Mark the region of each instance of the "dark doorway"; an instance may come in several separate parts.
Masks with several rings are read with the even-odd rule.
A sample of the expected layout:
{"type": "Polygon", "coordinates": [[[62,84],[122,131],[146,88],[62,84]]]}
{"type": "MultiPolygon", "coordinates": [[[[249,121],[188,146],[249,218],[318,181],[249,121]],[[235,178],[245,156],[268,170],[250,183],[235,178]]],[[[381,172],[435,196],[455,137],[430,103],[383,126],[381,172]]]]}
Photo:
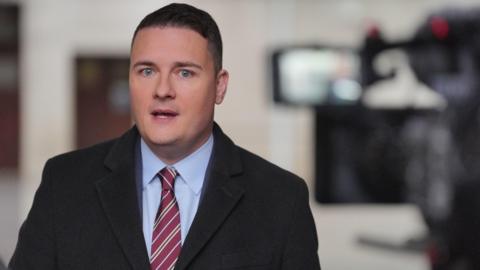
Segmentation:
{"type": "Polygon", "coordinates": [[[130,115],[129,103],[128,82],[129,61],[127,57],[123,58],[115,57],[77,57],[76,62],[76,143],[78,148],[84,147],[119,136],[129,128],[132,123],[130,115]]]}
{"type": "Polygon", "coordinates": [[[0,169],[5,170],[11,170],[16,172],[18,168],[19,153],[19,58],[19,10],[18,6],[12,5],[0,5],[0,169]]]}

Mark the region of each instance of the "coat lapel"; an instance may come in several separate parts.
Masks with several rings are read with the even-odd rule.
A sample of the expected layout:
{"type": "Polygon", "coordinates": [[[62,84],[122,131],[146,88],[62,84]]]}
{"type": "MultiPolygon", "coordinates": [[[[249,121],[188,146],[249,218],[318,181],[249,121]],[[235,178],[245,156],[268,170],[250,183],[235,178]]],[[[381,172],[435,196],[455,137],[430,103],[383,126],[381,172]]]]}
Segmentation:
{"type": "Polygon", "coordinates": [[[205,184],[207,184],[204,195],[194,220],[192,224],[182,249],[181,254],[175,268],[177,270],[184,270],[207,243],[227,218],[242,196],[244,192],[244,188],[236,182],[231,179],[231,177],[240,174],[242,170],[240,159],[236,149],[232,141],[223,133],[219,127],[215,123],[214,132],[214,146],[212,159],[205,184]]]}
{"type": "Polygon", "coordinates": [[[135,175],[135,147],[138,133],[135,127],[134,127],[116,142],[106,159],[105,164],[112,172],[97,182],[97,189],[102,206],[114,233],[125,255],[133,269],[150,269],[149,262],[142,231],[141,217],[138,205],[135,175]]]}

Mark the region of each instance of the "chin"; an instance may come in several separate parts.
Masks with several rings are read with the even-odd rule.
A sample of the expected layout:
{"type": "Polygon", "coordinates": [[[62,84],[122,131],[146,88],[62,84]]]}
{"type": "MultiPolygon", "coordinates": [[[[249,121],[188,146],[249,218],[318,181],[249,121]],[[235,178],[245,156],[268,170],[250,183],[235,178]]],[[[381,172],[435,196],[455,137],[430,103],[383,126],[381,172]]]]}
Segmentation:
{"type": "Polygon", "coordinates": [[[149,141],[153,146],[162,147],[172,146],[175,145],[176,140],[173,138],[168,138],[164,137],[160,138],[152,138],[150,137],[149,141]]]}

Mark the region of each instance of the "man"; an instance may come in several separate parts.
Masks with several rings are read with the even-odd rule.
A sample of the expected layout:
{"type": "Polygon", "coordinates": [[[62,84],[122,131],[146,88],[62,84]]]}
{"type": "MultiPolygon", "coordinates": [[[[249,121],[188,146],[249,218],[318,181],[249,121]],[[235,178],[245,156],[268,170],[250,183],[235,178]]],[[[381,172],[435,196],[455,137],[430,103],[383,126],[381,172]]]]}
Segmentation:
{"type": "Polygon", "coordinates": [[[130,72],[130,93],[135,126],[120,138],[85,149],[61,155],[48,161],[31,210],[21,230],[17,247],[10,263],[12,270],[35,269],[174,269],[178,270],[191,269],[207,270],[220,269],[270,269],[313,270],[320,269],[317,252],[317,236],[309,205],[306,185],[300,178],[271,164],[235,145],[213,121],[215,104],[221,104],[225,94],[229,75],[222,67],[222,44],[218,27],[209,14],[186,4],[171,4],[145,17],[136,29],[132,42],[130,72]]]}

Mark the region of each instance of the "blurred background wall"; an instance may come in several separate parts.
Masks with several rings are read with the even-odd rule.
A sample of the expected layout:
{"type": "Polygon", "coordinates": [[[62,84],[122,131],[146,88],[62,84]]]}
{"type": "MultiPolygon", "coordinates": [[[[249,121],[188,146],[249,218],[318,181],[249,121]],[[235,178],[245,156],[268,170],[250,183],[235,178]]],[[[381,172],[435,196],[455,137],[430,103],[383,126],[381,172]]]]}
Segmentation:
{"type": "MultiPolygon", "coordinates": [[[[249,0],[199,0],[186,1],[210,12],[219,25],[224,39],[224,67],[230,71],[230,82],[225,102],[217,108],[215,119],[236,143],[302,176],[313,191],[314,171],[313,112],[307,108],[295,108],[276,105],[272,102],[267,57],[272,49],[283,45],[306,43],[327,43],[358,47],[362,42],[368,23],[378,22],[387,38],[407,38],[428,13],[453,3],[446,0],[249,0]]],[[[130,40],[135,27],[146,14],[170,2],[147,0],[0,0],[0,5],[16,5],[19,9],[19,67],[18,71],[19,123],[18,166],[1,169],[0,214],[0,256],[6,260],[12,255],[18,227],[28,212],[35,191],[39,183],[43,165],[49,157],[78,147],[82,130],[88,129],[88,122],[79,130],[78,111],[89,112],[89,106],[80,108],[79,103],[82,88],[89,89],[88,84],[83,86],[76,80],[82,75],[81,66],[93,59],[104,59],[97,67],[109,68],[109,61],[128,61],[130,40]]],[[[428,269],[426,259],[422,254],[383,251],[362,246],[357,242],[358,234],[375,235],[395,241],[425,231],[416,207],[409,205],[392,206],[380,205],[321,206],[312,200],[312,206],[317,224],[320,258],[324,269],[340,270],[345,269],[428,269]]],[[[125,86],[121,80],[116,86],[120,107],[125,86]]],[[[456,6],[480,5],[480,1],[457,1],[456,6]]]]}

